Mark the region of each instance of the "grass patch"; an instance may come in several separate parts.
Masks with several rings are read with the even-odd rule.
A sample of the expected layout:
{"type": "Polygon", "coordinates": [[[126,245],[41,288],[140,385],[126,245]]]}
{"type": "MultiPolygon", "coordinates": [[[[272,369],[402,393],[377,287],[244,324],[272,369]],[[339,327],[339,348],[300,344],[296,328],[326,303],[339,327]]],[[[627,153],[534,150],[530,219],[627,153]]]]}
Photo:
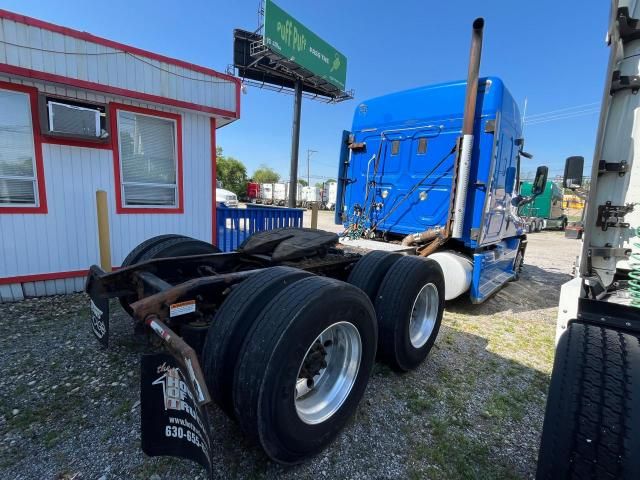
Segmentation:
{"type": "Polygon", "coordinates": [[[473,479],[517,478],[508,466],[500,463],[491,457],[489,447],[484,441],[475,439],[441,419],[434,419],[429,426],[434,441],[428,443],[424,442],[417,442],[413,447],[413,460],[425,464],[423,469],[411,468],[410,477],[417,478],[452,479],[452,478],[473,479]]]}

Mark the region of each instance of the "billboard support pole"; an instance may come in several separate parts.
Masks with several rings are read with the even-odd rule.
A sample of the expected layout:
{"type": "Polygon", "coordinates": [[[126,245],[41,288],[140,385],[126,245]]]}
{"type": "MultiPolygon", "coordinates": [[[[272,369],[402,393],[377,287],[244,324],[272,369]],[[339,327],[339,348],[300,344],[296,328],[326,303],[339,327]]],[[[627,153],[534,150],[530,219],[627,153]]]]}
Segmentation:
{"type": "Polygon", "coordinates": [[[292,135],[291,152],[290,177],[288,207],[295,208],[297,203],[298,162],[299,150],[300,126],[302,95],[302,90],[303,84],[302,80],[297,79],[295,83],[295,90],[293,116],[292,135]]]}

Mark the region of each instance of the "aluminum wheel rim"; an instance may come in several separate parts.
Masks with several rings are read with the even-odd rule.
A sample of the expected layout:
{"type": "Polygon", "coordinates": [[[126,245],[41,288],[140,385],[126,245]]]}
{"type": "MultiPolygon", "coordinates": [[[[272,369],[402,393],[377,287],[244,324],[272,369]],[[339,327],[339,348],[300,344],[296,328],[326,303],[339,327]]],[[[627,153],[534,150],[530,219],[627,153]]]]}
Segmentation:
{"type": "Polygon", "coordinates": [[[329,419],[343,404],[347,398],[355,382],[360,367],[362,352],[362,343],[360,335],[356,327],[348,322],[337,322],[328,327],[311,343],[299,368],[295,389],[295,405],[297,414],[302,421],[308,424],[319,424],[329,419]],[[324,349],[326,353],[325,357],[326,367],[321,369],[318,374],[313,376],[312,383],[309,379],[300,377],[303,367],[318,340],[323,346],[329,343],[324,349]]]}
{"type": "Polygon", "coordinates": [[[433,283],[428,283],[422,287],[415,300],[412,308],[409,327],[409,335],[411,344],[415,348],[420,348],[426,344],[432,333],[436,322],[438,311],[439,301],[438,291],[436,287],[433,283]]]}

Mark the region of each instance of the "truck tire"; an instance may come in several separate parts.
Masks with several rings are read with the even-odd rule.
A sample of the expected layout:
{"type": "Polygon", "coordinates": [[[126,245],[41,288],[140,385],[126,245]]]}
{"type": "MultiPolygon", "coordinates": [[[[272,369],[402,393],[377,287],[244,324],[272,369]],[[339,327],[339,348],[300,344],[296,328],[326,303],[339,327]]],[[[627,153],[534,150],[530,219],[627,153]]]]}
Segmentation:
{"type": "MultiPolygon", "coordinates": [[[[219,253],[220,249],[212,244],[186,236],[180,235],[169,234],[167,235],[161,235],[147,240],[134,249],[124,260],[122,266],[129,266],[149,260],[161,258],[185,256],[209,253],[219,253]]],[[[130,315],[133,313],[129,305],[138,299],[135,295],[119,297],[119,301],[123,309],[130,315]]]]}
{"type": "Polygon", "coordinates": [[[241,427],[247,436],[260,444],[271,459],[284,464],[296,464],[321,451],[338,433],[354,413],[364,393],[375,359],[377,336],[375,313],[370,301],[361,290],[343,282],[325,277],[313,276],[301,280],[281,291],[267,306],[256,320],[254,329],[247,338],[240,353],[234,380],[233,400],[235,412],[241,427]]]}
{"type": "MultiPolygon", "coordinates": [[[[138,263],[138,259],[148,250],[156,245],[169,239],[180,238],[185,238],[184,236],[176,234],[165,234],[152,237],[142,242],[136,247],[126,256],[121,265],[121,269],[138,263]]],[[[129,304],[136,300],[135,298],[129,297],[119,297],[120,306],[130,315],[132,314],[129,304]]]]}
{"type": "Polygon", "coordinates": [[[234,417],[232,397],[233,380],[238,354],[256,319],[268,303],[284,288],[312,274],[303,270],[289,267],[280,266],[265,269],[242,282],[233,289],[216,313],[208,330],[203,351],[202,362],[205,376],[212,398],[229,417],[234,417]]]}
{"type": "Polygon", "coordinates": [[[578,479],[589,478],[640,479],[640,341],[637,335],[633,335],[598,326],[574,322],[570,324],[558,343],[547,401],[537,472],[537,480],[563,478],[578,479]]]}
{"type": "Polygon", "coordinates": [[[143,253],[157,244],[164,241],[168,239],[177,238],[187,238],[183,236],[176,234],[165,234],[149,238],[141,243],[130,252],[125,258],[122,263],[121,268],[127,267],[136,263],[138,263],[138,259],[143,253]]]}
{"type": "Polygon", "coordinates": [[[363,256],[355,265],[348,278],[347,282],[359,288],[374,302],[379,287],[384,277],[391,266],[403,256],[399,254],[391,252],[381,251],[372,251],[363,256]]]}
{"type": "Polygon", "coordinates": [[[142,254],[139,258],[137,263],[160,258],[177,257],[205,254],[220,253],[220,249],[216,246],[210,243],[185,236],[178,238],[168,239],[155,245],[142,254]]]}
{"type": "Polygon", "coordinates": [[[404,256],[392,265],[385,276],[376,295],[375,308],[377,315],[379,334],[379,342],[378,346],[381,358],[394,368],[401,371],[408,371],[418,366],[427,356],[438,334],[444,309],[445,293],[444,275],[440,266],[436,261],[426,258],[411,256],[404,256]]]}

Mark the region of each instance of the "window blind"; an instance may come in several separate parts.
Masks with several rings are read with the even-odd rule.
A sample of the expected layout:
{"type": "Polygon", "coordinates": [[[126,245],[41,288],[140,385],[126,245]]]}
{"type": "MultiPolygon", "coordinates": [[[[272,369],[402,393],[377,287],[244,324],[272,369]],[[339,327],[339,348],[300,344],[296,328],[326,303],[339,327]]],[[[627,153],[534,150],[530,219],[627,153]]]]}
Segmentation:
{"type": "Polygon", "coordinates": [[[27,94],[0,89],[0,207],[12,205],[27,206],[36,206],[38,201],[37,194],[35,168],[35,155],[29,98],[27,94]]]}
{"type": "Polygon", "coordinates": [[[125,206],[177,206],[177,187],[176,126],[172,120],[124,111],[119,111],[118,116],[118,127],[123,201],[125,206]]]}

